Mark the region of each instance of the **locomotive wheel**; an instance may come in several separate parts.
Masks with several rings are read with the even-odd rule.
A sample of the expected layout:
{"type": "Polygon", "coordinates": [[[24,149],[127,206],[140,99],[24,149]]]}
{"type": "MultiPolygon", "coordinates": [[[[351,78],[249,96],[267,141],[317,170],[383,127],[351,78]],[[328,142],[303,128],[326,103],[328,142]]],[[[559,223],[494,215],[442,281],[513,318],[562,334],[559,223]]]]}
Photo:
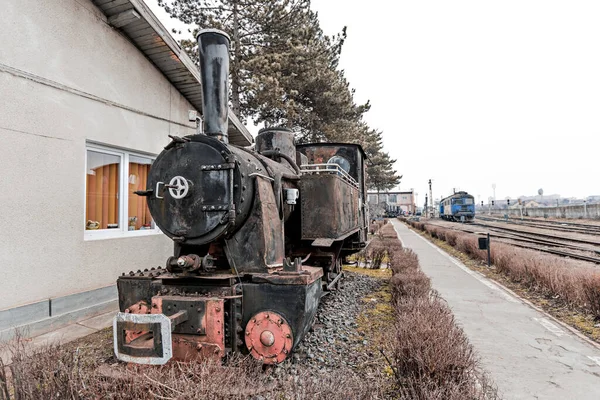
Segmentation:
{"type": "Polygon", "coordinates": [[[255,314],[249,321],[245,330],[245,343],[251,355],[256,359],[266,364],[276,364],[285,360],[291,351],[293,343],[293,335],[290,327],[283,317],[274,312],[266,311],[255,314]]]}

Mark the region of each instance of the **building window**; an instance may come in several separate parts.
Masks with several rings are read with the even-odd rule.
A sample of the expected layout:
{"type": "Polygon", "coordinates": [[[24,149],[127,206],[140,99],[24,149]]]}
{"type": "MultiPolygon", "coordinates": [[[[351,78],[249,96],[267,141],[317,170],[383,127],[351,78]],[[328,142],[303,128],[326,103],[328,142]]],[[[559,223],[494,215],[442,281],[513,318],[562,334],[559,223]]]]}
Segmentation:
{"type": "Polygon", "coordinates": [[[407,200],[407,196],[402,196],[403,201],[404,200],[407,200]]]}
{"type": "Polygon", "coordinates": [[[368,199],[369,203],[376,203],[377,201],[377,195],[368,195],[368,199]]]}
{"type": "Polygon", "coordinates": [[[388,195],[388,201],[391,203],[396,203],[397,201],[397,195],[393,194],[389,194],[391,195],[388,195]]]}
{"type": "Polygon", "coordinates": [[[108,238],[159,233],[148,210],[146,197],[137,196],[133,193],[138,190],[145,190],[148,173],[154,158],[152,157],[102,146],[89,144],[86,151],[85,213],[85,239],[108,238]]]}

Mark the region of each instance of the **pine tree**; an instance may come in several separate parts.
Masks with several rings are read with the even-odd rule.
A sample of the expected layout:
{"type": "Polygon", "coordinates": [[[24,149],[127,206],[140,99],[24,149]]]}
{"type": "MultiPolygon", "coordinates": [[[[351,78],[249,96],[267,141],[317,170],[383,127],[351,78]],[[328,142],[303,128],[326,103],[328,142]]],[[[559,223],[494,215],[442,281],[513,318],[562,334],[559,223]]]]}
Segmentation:
{"type": "MultiPolygon", "coordinates": [[[[231,67],[232,109],[238,115],[245,117],[251,116],[247,106],[248,83],[254,73],[249,67],[260,48],[266,45],[273,46],[283,46],[291,31],[299,28],[300,15],[309,9],[310,0],[158,0],[158,4],[162,6],[171,16],[178,19],[187,24],[193,24],[201,28],[214,28],[223,30],[230,35],[232,52],[231,67]]],[[[194,40],[182,40],[181,44],[183,49],[197,61],[197,46],[194,40]]],[[[198,33],[195,29],[194,36],[198,33]]]]}
{"type": "Polygon", "coordinates": [[[367,185],[369,189],[380,191],[389,190],[399,184],[402,177],[398,175],[396,170],[393,169],[396,161],[390,157],[388,153],[383,151],[383,141],[382,132],[374,129],[369,128],[367,124],[363,122],[361,126],[362,133],[358,136],[361,138],[360,143],[365,151],[369,160],[367,171],[367,185]]]}
{"type": "Polygon", "coordinates": [[[260,51],[260,57],[255,58],[257,72],[252,83],[252,99],[249,103],[252,107],[257,122],[264,122],[269,125],[284,125],[297,131],[299,142],[315,142],[329,140],[343,141],[350,138],[349,134],[365,112],[370,108],[369,103],[358,106],[353,102],[354,91],[349,89],[349,84],[344,76],[344,72],[337,69],[342,46],[346,37],[345,27],[338,35],[331,37],[324,34],[320,27],[317,14],[311,11],[303,13],[302,29],[293,31],[283,47],[264,46],[260,51]]]}
{"type": "MultiPolygon", "coordinates": [[[[394,162],[383,149],[381,132],[371,129],[363,120],[363,116],[370,108],[369,102],[357,106],[354,100],[354,91],[345,77],[343,70],[339,70],[339,59],[346,36],[345,27],[338,35],[328,36],[321,29],[317,13],[310,10],[310,0],[157,0],[170,15],[188,24],[195,24],[200,28],[215,28],[223,30],[229,34],[232,40],[232,57],[230,70],[232,83],[232,109],[238,116],[253,118],[255,123],[263,123],[267,126],[285,126],[295,131],[299,142],[349,142],[361,144],[369,158],[368,179],[369,188],[387,190],[398,184],[400,179],[393,168],[394,162]]],[[[197,63],[197,45],[194,39],[180,41],[182,47],[197,63]]]]}

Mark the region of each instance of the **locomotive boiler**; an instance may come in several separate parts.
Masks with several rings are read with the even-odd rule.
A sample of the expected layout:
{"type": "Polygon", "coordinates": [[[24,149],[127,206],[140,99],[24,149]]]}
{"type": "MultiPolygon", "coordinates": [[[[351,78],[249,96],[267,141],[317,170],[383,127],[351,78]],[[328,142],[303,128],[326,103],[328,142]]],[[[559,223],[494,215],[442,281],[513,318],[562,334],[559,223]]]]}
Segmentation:
{"type": "Polygon", "coordinates": [[[227,135],[229,39],[225,33],[215,30],[202,30],[198,37],[203,99],[203,134],[172,138],[151,166],[145,190],[135,193],[147,197],[148,208],[156,224],[174,243],[174,250],[162,267],[133,271],[119,277],[117,282],[120,310],[113,323],[115,353],[120,360],[137,363],[164,364],[170,359],[189,360],[223,356],[230,352],[243,351],[267,364],[278,363],[287,358],[310,328],[323,292],[332,289],[341,277],[342,258],[364,247],[367,233],[367,209],[365,181],[365,154],[359,145],[324,143],[296,145],[292,131],[278,128],[263,129],[256,136],[254,149],[229,145],[227,135]]]}

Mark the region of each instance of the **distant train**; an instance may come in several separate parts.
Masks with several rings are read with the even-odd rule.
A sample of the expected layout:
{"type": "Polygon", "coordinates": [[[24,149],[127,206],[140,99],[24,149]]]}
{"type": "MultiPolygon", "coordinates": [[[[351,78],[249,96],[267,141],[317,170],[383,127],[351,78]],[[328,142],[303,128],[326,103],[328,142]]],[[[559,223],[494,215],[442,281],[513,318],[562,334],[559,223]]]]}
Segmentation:
{"type": "Polygon", "coordinates": [[[475,208],[474,197],[466,192],[460,191],[441,200],[439,207],[439,214],[442,219],[453,221],[462,221],[467,222],[473,220],[475,215],[475,208]]]}

